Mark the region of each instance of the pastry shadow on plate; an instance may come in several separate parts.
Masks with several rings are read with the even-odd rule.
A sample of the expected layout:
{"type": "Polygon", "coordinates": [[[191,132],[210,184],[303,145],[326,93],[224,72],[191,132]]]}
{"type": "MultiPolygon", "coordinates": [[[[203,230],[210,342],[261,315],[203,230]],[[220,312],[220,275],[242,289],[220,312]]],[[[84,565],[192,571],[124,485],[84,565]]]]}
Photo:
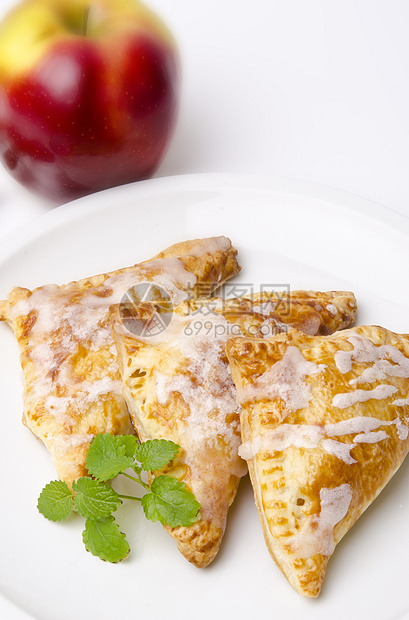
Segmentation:
{"type": "Polygon", "coordinates": [[[237,493],[229,509],[226,527],[218,553],[210,565],[206,567],[207,572],[213,566],[215,568],[230,557],[232,552],[237,548],[237,542],[244,533],[243,528],[244,522],[248,516],[249,508],[254,514],[254,518],[249,523],[249,527],[255,526],[258,530],[259,526],[257,511],[254,501],[254,496],[248,473],[241,478],[237,493]]]}
{"type": "Polygon", "coordinates": [[[367,508],[342,539],[338,542],[335,553],[330,557],[322,589],[318,599],[309,599],[313,602],[327,601],[333,597],[336,586],[342,579],[347,590],[347,580],[362,580],[362,587],[366,584],[367,590],[362,590],[361,595],[369,597],[378,584],[380,589],[386,587],[382,575],[386,562],[383,552],[390,542],[394,550],[390,560],[389,569],[392,573],[397,553],[402,553],[402,562],[406,562],[407,550],[404,546],[400,550],[399,539],[402,532],[399,523],[399,518],[407,517],[409,509],[409,493],[408,489],[409,469],[409,458],[406,458],[398,470],[382,490],[378,496],[367,508]],[[367,571],[374,571],[374,563],[382,568],[378,571],[372,572],[374,580],[365,581],[362,576],[367,571]],[[394,517],[398,512],[402,511],[394,524],[394,517]]]}

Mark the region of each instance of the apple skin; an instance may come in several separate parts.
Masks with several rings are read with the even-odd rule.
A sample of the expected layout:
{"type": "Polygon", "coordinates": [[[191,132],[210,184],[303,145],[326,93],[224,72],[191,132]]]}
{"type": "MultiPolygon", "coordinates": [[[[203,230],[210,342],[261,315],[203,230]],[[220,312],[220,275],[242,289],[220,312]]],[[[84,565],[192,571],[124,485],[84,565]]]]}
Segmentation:
{"type": "Polygon", "coordinates": [[[54,201],[65,202],[99,190],[151,177],[160,164],[172,137],[177,117],[180,85],[179,58],[174,40],[162,22],[137,0],[60,0],[27,0],[17,6],[0,25],[0,157],[8,172],[26,187],[54,201]]]}

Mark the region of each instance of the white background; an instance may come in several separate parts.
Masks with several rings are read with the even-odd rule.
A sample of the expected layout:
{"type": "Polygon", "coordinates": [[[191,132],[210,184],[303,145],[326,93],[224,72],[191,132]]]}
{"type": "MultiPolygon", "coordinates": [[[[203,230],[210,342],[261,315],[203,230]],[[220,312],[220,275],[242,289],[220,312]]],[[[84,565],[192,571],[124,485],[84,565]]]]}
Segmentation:
{"type": "MultiPolygon", "coordinates": [[[[179,42],[183,66],[183,88],[179,123],[170,149],[156,177],[201,172],[227,172],[250,173],[307,180],[343,189],[373,200],[409,216],[409,80],[409,2],[401,0],[283,0],[150,0],[149,4],[167,21],[179,42]]],[[[23,189],[0,168],[0,237],[27,221],[51,209],[52,205],[23,189]]],[[[2,0],[0,15],[16,4],[14,0],[2,0]]]]}
{"type": "MultiPolygon", "coordinates": [[[[409,130],[408,126],[409,102],[409,2],[404,0],[223,0],[150,0],[150,5],[166,19],[180,44],[184,76],[179,124],[167,156],[156,177],[204,172],[251,173],[310,181],[339,188],[380,203],[409,217],[409,130]]],[[[387,487],[373,513],[375,519],[357,524],[348,537],[351,543],[338,551],[328,587],[336,588],[345,607],[339,607],[339,616],[366,617],[369,585],[373,609],[380,606],[376,618],[387,618],[386,608],[397,618],[399,605],[407,611],[405,583],[407,552],[407,512],[402,509],[408,505],[405,470],[387,487]],[[383,571],[393,573],[388,598],[382,588],[383,571]],[[350,579],[353,604],[344,595],[345,580],[350,579]],[[392,513],[394,527],[379,534],[380,524],[389,523],[392,513]],[[393,549],[393,562],[379,562],[379,558],[389,558],[393,549]],[[351,552],[356,551],[351,567],[351,552]]],[[[257,596],[244,598],[253,570],[263,578],[252,582],[274,617],[278,608],[272,597],[274,574],[269,556],[252,554],[256,545],[265,552],[260,529],[256,527],[240,536],[247,521],[247,512],[238,512],[224,544],[228,548],[205,583],[214,585],[220,575],[219,589],[203,588],[202,575],[195,580],[196,592],[206,592],[225,600],[224,579],[229,578],[237,606],[243,605],[241,618],[257,614],[257,596]],[[251,564],[262,557],[261,565],[251,564]]],[[[52,209],[52,205],[23,189],[0,168],[0,238],[28,221],[52,209]]],[[[376,283],[377,274],[399,278],[393,267],[393,251],[402,256],[402,249],[389,241],[388,247],[381,246],[388,259],[382,274],[382,256],[375,256],[381,265],[360,263],[374,279],[364,278],[377,300],[376,320],[388,322],[398,314],[391,302],[381,297],[390,293],[376,283]]],[[[189,567],[174,552],[173,541],[151,529],[154,534],[135,532],[145,543],[140,560],[146,572],[146,554],[158,573],[156,546],[169,549],[169,567],[178,562],[178,570],[188,573],[189,567]]],[[[324,614],[331,605],[331,595],[324,599],[319,611],[293,594],[277,576],[281,605],[287,605],[287,617],[324,614]]],[[[28,579],[21,582],[26,592],[38,592],[29,585],[43,576],[38,566],[40,556],[44,567],[55,552],[52,543],[44,552],[44,556],[27,554],[28,579]]],[[[35,505],[35,485],[30,485],[39,468],[50,466],[47,454],[24,479],[21,496],[32,510],[35,505]]],[[[87,569],[92,559],[78,546],[79,578],[88,570],[96,584],[99,573],[87,569]]],[[[24,542],[42,546],[26,526],[26,513],[20,511],[18,523],[24,542]]],[[[111,566],[97,567],[108,575],[102,583],[105,594],[100,605],[112,598],[111,566]]],[[[2,598],[1,605],[7,620],[23,616],[2,598]]],[[[48,523],[40,521],[46,540],[53,535],[60,545],[60,530],[52,530],[48,523]]],[[[359,214],[351,219],[352,239],[360,241],[359,214]]],[[[356,267],[352,251],[343,258],[351,264],[348,277],[353,278],[356,267]]],[[[402,293],[402,285],[389,279],[393,297],[402,293]]],[[[15,4],[14,0],[1,0],[0,15],[15,4]]],[[[359,291],[364,313],[374,307],[365,302],[365,289],[359,291]]],[[[329,214],[328,225],[339,231],[334,213],[329,214]]],[[[78,551],[62,547],[59,556],[64,558],[78,551]]],[[[14,529],[6,528],[9,547],[13,544],[14,529]]],[[[406,316],[406,306],[402,302],[398,320],[406,316]]],[[[104,236],[96,234],[92,243],[103,243],[104,236]]],[[[82,600],[68,593],[69,600],[77,605],[82,600]]],[[[132,593],[133,600],[140,603],[141,592],[132,593]]],[[[7,384],[6,365],[0,375],[7,384]]],[[[6,512],[10,521],[14,514],[11,507],[6,512]]],[[[27,435],[27,445],[31,451],[32,437],[27,435]]],[[[368,246],[371,229],[365,229],[368,246]]],[[[55,245],[64,239],[51,237],[55,245]]],[[[132,589],[124,579],[121,587],[132,589]]],[[[89,592],[87,579],[81,584],[89,592]]],[[[64,536],[66,546],[72,539],[64,536]]]]}

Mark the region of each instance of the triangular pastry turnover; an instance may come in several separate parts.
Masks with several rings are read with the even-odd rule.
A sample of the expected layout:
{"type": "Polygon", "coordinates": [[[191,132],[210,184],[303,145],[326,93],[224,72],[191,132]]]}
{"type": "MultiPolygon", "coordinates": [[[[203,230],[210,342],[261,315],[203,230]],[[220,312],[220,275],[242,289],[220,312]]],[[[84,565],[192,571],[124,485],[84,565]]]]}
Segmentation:
{"type": "Polygon", "coordinates": [[[42,286],[32,291],[25,288],[13,288],[7,301],[0,303],[0,319],[7,321],[12,328],[19,344],[24,378],[24,408],[23,421],[37,437],[43,441],[53,458],[59,477],[69,483],[85,473],[85,459],[90,440],[99,432],[123,434],[132,432],[126,405],[123,399],[116,352],[109,323],[109,306],[119,302],[128,289],[142,282],[152,282],[164,289],[174,302],[203,293],[207,294],[239,271],[235,250],[226,237],[216,237],[179,243],[158,254],[155,258],[137,265],[74,282],[62,286],[52,285],[42,286]]]}
{"type": "Polygon", "coordinates": [[[299,291],[288,295],[265,293],[251,297],[224,300],[220,298],[192,300],[178,305],[171,316],[159,306],[142,304],[134,308],[117,307],[112,309],[113,332],[116,341],[125,397],[133,424],[141,441],[156,438],[172,440],[182,447],[181,452],[165,471],[184,481],[201,505],[201,519],[191,527],[165,528],[175,538],[182,554],[196,566],[203,567],[211,563],[219,548],[226,524],[228,509],[235,497],[240,477],[248,471],[238,453],[240,442],[239,409],[224,346],[230,335],[271,335],[286,327],[283,321],[294,320],[297,325],[304,322],[311,329],[329,331],[352,323],[355,318],[356,302],[352,293],[318,293],[299,291]],[[149,329],[161,322],[166,327],[159,333],[149,329]]]}
{"type": "MultiPolygon", "coordinates": [[[[213,301],[213,305],[207,300],[203,300],[202,304],[208,308],[219,307],[219,311],[228,319],[229,323],[233,325],[237,324],[240,329],[242,335],[267,338],[281,332],[286,332],[289,327],[295,328],[309,335],[326,335],[350,326],[355,322],[357,310],[357,303],[354,294],[348,291],[312,291],[296,290],[289,292],[264,292],[225,300],[213,301]]],[[[233,336],[235,331],[230,327],[229,334],[233,336]]],[[[195,302],[197,308],[201,301],[195,302]]]]}
{"type": "Polygon", "coordinates": [[[380,492],[400,466],[408,450],[409,398],[409,336],[396,334],[377,326],[365,326],[339,332],[327,337],[309,337],[294,329],[267,340],[235,338],[228,341],[227,350],[238,399],[242,407],[241,424],[243,444],[238,451],[247,462],[267,546],[272,556],[293,587],[304,596],[314,597],[319,594],[328,560],[339,541],[380,492]]]}

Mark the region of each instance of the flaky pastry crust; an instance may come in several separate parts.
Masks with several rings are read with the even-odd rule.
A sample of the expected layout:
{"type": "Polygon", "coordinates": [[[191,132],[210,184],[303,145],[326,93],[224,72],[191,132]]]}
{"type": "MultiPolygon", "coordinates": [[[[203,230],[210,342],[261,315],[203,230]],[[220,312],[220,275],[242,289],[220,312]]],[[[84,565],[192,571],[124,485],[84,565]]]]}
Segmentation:
{"type": "Polygon", "coordinates": [[[242,406],[241,420],[242,444],[239,452],[247,461],[266,544],[272,556],[293,587],[303,596],[316,597],[320,592],[328,560],[336,545],[382,490],[401,464],[409,449],[409,336],[396,334],[378,326],[364,326],[339,332],[327,337],[309,337],[294,329],[265,341],[253,339],[232,338],[226,346],[239,401],[242,406]]]}
{"type": "Polygon", "coordinates": [[[135,430],[142,441],[155,438],[172,440],[181,447],[180,453],[165,471],[182,480],[195,495],[202,507],[200,521],[189,527],[165,528],[176,540],[180,551],[189,561],[199,567],[207,566],[217,554],[226,525],[228,510],[236,494],[240,478],[247,470],[238,453],[240,441],[239,409],[225,351],[225,344],[229,335],[256,334],[260,337],[286,329],[290,320],[316,331],[326,331],[354,322],[356,311],[356,302],[352,293],[334,292],[329,293],[297,291],[291,294],[265,293],[248,297],[224,300],[220,298],[188,300],[175,307],[169,325],[158,334],[150,333],[147,327],[156,325],[154,319],[157,312],[163,319],[170,309],[145,303],[132,308],[134,323],[129,323],[132,312],[124,318],[121,307],[112,307],[111,314],[114,338],[116,342],[125,398],[135,430]]]}
{"type": "Polygon", "coordinates": [[[183,242],[169,248],[148,261],[130,267],[72,282],[63,286],[49,285],[40,287],[32,291],[26,288],[14,288],[6,301],[0,302],[0,319],[7,321],[13,330],[19,345],[24,376],[24,408],[23,421],[36,436],[43,441],[53,458],[59,477],[69,483],[86,473],[85,460],[89,443],[97,433],[127,434],[133,432],[127,408],[123,397],[116,352],[108,319],[110,304],[119,303],[128,289],[142,282],[153,282],[166,290],[172,300],[177,301],[206,292],[208,294],[227,279],[238,273],[237,252],[226,237],[216,237],[183,242]]]}

